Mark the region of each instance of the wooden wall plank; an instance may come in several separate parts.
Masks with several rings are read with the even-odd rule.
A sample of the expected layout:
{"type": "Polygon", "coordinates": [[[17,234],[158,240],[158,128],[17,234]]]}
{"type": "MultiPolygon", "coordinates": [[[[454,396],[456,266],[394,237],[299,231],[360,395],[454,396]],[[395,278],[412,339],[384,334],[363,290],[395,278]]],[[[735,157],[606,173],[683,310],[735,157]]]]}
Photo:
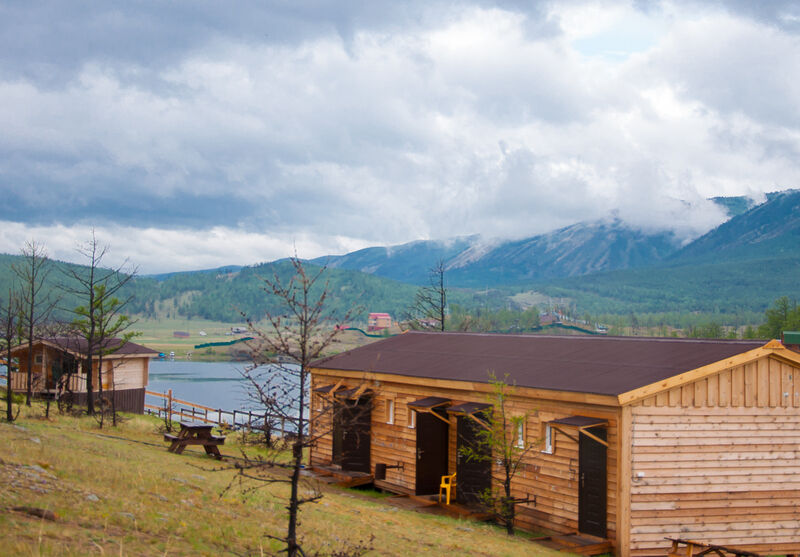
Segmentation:
{"type": "MultiPolygon", "coordinates": [[[[663,540],[665,536],[711,541],[721,545],[742,546],[764,553],[800,553],[800,508],[796,503],[800,494],[800,416],[794,408],[781,405],[775,386],[782,388],[789,375],[778,365],[773,379],[766,365],[760,373],[755,365],[753,369],[733,370],[731,377],[734,386],[740,378],[745,390],[739,398],[745,406],[732,407],[673,408],[637,406],[631,409],[633,422],[630,539],[631,555],[657,554],[664,549],[663,540]],[[748,373],[753,381],[746,382],[748,373]]],[[[725,391],[725,382],[722,378],[720,391],[725,391]]]]}

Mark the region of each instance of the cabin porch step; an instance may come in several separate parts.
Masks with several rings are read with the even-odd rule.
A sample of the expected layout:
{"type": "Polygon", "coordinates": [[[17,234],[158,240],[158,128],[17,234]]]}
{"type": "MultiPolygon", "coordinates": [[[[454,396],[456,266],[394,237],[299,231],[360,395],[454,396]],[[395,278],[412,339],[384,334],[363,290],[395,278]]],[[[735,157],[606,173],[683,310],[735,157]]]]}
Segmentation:
{"type": "Polygon", "coordinates": [[[563,552],[569,552],[581,555],[601,555],[614,549],[611,541],[606,539],[579,533],[574,534],[554,535],[537,538],[530,540],[552,549],[557,549],[563,552]]]}
{"type": "Polygon", "coordinates": [[[333,484],[343,487],[356,487],[373,483],[374,475],[365,472],[345,471],[338,467],[330,466],[323,466],[315,465],[311,467],[311,471],[318,476],[318,478],[326,483],[333,484]]]}

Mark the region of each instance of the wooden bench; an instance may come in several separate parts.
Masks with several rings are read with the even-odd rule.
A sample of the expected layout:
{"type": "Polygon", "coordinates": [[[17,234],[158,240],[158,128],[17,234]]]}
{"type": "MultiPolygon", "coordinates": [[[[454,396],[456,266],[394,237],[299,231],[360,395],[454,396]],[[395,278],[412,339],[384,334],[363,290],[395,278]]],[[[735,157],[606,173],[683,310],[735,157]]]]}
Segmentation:
{"type": "Polygon", "coordinates": [[[708,555],[715,555],[721,557],[735,556],[736,557],[760,557],[759,554],[744,550],[723,546],[716,545],[690,540],[686,540],[678,538],[664,538],[673,543],[667,557],[696,557],[708,555]],[[695,550],[700,550],[696,554],[695,550]]]}

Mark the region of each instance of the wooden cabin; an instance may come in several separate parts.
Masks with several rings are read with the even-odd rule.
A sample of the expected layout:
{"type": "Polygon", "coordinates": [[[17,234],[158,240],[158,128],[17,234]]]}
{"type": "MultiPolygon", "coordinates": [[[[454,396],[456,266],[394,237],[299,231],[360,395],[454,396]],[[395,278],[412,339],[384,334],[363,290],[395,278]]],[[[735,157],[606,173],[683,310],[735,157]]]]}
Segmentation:
{"type": "MultiPolygon", "coordinates": [[[[87,367],[81,359],[86,351],[86,340],[75,337],[59,337],[36,340],[33,344],[32,389],[37,396],[54,398],[70,392],[75,404],[85,404],[87,389],[87,367]],[[64,384],[62,377],[68,377],[68,383],[64,384]]],[[[116,348],[112,353],[103,355],[103,373],[98,369],[99,358],[95,355],[92,367],[94,391],[99,390],[100,376],[105,397],[114,391],[116,410],[137,413],[144,413],[145,390],[148,383],[149,359],[158,356],[157,352],[143,346],[130,342],[120,345],[120,339],[112,339],[107,342],[108,348],[116,348]]],[[[28,343],[14,347],[11,352],[15,371],[11,371],[11,384],[13,391],[27,392],[28,343]]]]}
{"type": "Polygon", "coordinates": [[[490,469],[479,470],[459,456],[459,448],[469,435],[471,415],[487,408],[490,370],[517,385],[508,407],[513,414],[528,415],[523,435],[538,446],[527,455],[513,483],[514,495],[529,501],[516,507],[519,527],[565,533],[579,532],[609,540],[618,556],[665,555],[671,544],[664,537],[679,537],[768,554],[800,554],[800,366],[800,355],[785,348],[780,342],[645,338],[540,336],[410,332],[317,361],[312,370],[312,419],[330,399],[347,400],[368,410],[349,422],[345,412],[331,424],[325,414],[312,421],[312,429],[323,436],[310,452],[311,465],[340,465],[342,469],[374,472],[380,464],[375,486],[394,492],[412,494],[437,493],[441,475],[457,472],[456,500],[467,503],[490,484],[490,469]]]}

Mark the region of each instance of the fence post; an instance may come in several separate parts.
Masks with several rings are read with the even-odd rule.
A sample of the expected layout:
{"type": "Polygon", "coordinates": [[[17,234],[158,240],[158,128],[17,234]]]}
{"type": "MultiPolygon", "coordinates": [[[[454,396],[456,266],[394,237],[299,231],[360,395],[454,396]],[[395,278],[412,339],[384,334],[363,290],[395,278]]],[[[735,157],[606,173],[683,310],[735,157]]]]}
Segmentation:
{"type": "Polygon", "coordinates": [[[168,389],[168,405],[166,410],[169,414],[168,420],[172,421],[171,420],[173,412],[172,399],[173,398],[172,389],[168,389]]]}

